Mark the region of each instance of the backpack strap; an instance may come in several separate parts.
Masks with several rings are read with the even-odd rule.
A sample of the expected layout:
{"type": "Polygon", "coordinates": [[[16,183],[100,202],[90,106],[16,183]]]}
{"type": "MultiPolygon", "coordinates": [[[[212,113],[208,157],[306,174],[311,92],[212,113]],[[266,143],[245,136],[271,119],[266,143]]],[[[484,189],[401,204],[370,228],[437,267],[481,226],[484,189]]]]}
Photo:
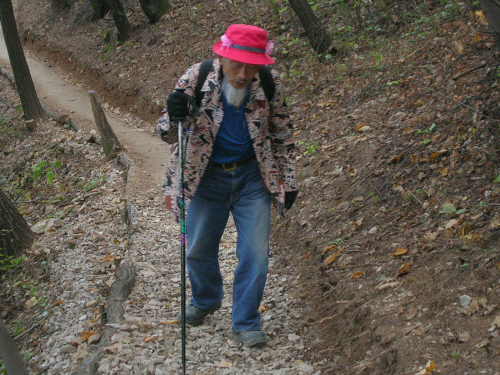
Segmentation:
{"type": "MultiPolygon", "coordinates": [[[[213,59],[209,59],[203,61],[200,66],[200,68],[195,89],[195,95],[196,109],[200,108],[203,97],[201,89],[209,73],[212,68],[213,63],[213,59]]],[[[271,101],[274,96],[275,92],[275,86],[273,78],[271,73],[272,67],[265,65],[259,69],[259,74],[261,78],[261,82],[265,95],[269,102],[271,101]]]]}
{"type": "Polygon", "coordinates": [[[202,98],[203,100],[203,96],[201,93],[201,89],[212,67],[213,62],[213,58],[208,60],[204,60],[201,64],[197,81],[195,89],[195,94],[196,110],[200,109],[202,98]]]}
{"type": "Polygon", "coordinates": [[[265,95],[269,102],[273,99],[275,92],[275,86],[273,78],[271,72],[272,68],[267,65],[265,65],[260,67],[259,73],[261,80],[261,82],[265,95]]]}

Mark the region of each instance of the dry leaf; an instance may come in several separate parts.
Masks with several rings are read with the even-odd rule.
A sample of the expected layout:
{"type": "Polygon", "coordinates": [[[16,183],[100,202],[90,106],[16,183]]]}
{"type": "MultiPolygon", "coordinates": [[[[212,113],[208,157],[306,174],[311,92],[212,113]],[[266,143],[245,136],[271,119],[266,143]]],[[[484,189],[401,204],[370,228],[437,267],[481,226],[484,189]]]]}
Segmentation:
{"type": "Polygon", "coordinates": [[[311,255],[309,250],[304,256],[305,261],[306,260],[309,259],[310,255],[311,255]]]}
{"type": "Polygon", "coordinates": [[[165,325],[169,325],[178,324],[182,323],[178,320],[168,320],[164,321],[161,321],[160,324],[165,325]]]}
{"type": "Polygon", "coordinates": [[[158,339],[158,337],[156,336],[146,336],[143,338],[143,342],[146,343],[147,343],[154,340],[158,339]]]}
{"type": "Polygon", "coordinates": [[[264,312],[269,310],[273,307],[270,306],[260,305],[258,309],[259,312],[264,312]]]}
{"type": "Polygon", "coordinates": [[[417,164],[418,163],[418,159],[417,155],[412,154],[411,156],[410,154],[413,164],[417,164]]]}
{"type": "Polygon", "coordinates": [[[64,301],[63,300],[59,300],[55,302],[52,306],[54,307],[64,304],[64,301]]]}
{"type": "Polygon", "coordinates": [[[435,362],[433,361],[428,361],[428,362],[425,368],[417,373],[416,375],[428,375],[434,371],[435,369],[435,362]]]}
{"type": "Polygon", "coordinates": [[[491,325],[493,326],[497,326],[495,327],[500,328],[500,314],[498,317],[497,315],[491,325]]]}
{"type": "Polygon", "coordinates": [[[406,315],[406,320],[412,320],[418,313],[418,308],[416,306],[412,306],[406,315]]]}
{"type": "Polygon", "coordinates": [[[97,315],[93,320],[92,318],[91,323],[95,323],[101,318],[101,314],[97,315]]]}
{"type": "Polygon", "coordinates": [[[330,265],[336,261],[342,252],[342,248],[341,247],[338,251],[331,255],[326,259],[325,258],[325,262],[324,262],[326,266],[330,265]]]}
{"type": "Polygon", "coordinates": [[[33,296],[34,297],[30,298],[27,302],[26,300],[25,306],[28,310],[29,309],[34,306],[35,306],[37,302],[37,298],[33,296]]]}
{"type": "Polygon", "coordinates": [[[324,255],[329,251],[333,250],[337,248],[337,245],[330,245],[326,247],[322,250],[322,251],[321,255],[323,256],[324,255]]]}
{"type": "Polygon", "coordinates": [[[437,156],[438,157],[441,153],[439,152],[435,152],[431,154],[430,157],[431,161],[434,162],[437,156]]]}
{"type": "Polygon", "coordinates": [[[112,354],[118,354],[123,349],[123,345],[119,342],[114,344],[109,345],[104,348],[104,351],[109,353],[112,354]]]}
{"type": "Polygon", "coordinates": [[[362,225],[365,218],[366,217],[362,217],[353,224],[353,230],[355,230],[362,225]]]}
{"type": "Polygon", "coordinates": [[[231,368],[233,366],[232,363],[226,361],[222,361],[222,362],[216,365],[217,367],[224,368],[231,368]]]}
{"type": "Polygon", "coordinates": [[[487,24],[487,20],[485,15],[483,11],[482,10],[478,10],[476,11],[475,12],[476,16],[479,18],[480,22],[486,25],[487,24]]]}
{"type": "Polygon", "coordinates": [[[458,337],[460,342],[466,342],[470,341],[471,337],[471,334],[468,332],[459,332],[458,337]]]}
{"type": "Polygon", "coordinates": [[[391,255],[395,257],[398,256],[406,254],[408,251],[407,249],[403,248],[397,248],[396,252],[391,254],[391,255]]]}
{"type": "Polygon", "coordinates": [[[448,175],[449,168],[447,167],[440,169],[440,173],[442,177],[444,177],[448,175]]]}
{"type": "Polygon", "coordinates": [[[454,227],[458,224],[459,220],[455,219],[450,220],[445,226],[445,229],[450,229],[454,227]]]}
{"type": "Polygon", "coordinates": [[[98,333],[96,332],[88,331],[84,331],[80,333],[80,337],[82,341],[87,341],[88,339],[89,338],[94,335],[98,333]]]}
{"type": "Polygon", "coordinates": [[[366,126],[366,124],[364,123],[362,123],[358,125],[355,129],[355,131],[360,131],[362,128],[366,126]]]}
{"type": "Polygon", "coordinates": [[[106,262],[114,262],[115,258],[113,257],[108,253],[106,253],[106,256],[104,260],[106,262]]]}
{"type": "Polygon", "coordinates": [[[364,277],[364,272],[360,271],[358,271],[354,273],[351,277],[351,279],[361,278],[364,277]]]}
{"type": "Polygon", "coordinates": [[[383,290],[388,288],[395,287],[399,286],[401,283],[397,281],[393,282],[392,282],[377,286],[378,291],[379,290],[383,290]]]}
{"type": "Polygon", "coordinates": [[[410,264],[408,263],[404,263],[404,265],[399,269],[398,273],[398,277],[401,277],[409,273],[410,264]]]}

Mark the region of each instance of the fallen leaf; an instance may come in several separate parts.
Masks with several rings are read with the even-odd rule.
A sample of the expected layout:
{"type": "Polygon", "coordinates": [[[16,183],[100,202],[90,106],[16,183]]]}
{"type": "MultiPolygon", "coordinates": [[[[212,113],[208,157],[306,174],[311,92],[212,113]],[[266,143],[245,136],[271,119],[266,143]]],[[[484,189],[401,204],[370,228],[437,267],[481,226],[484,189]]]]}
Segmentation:
{"type": "Polygon", "coordinates": [[[264,312],[269,310],[273,307],[270,306],[260,305],[258,309],[259,312],[264,312]]]}
{"type": "Polygon", "coordinates": [[[354,273],[351,277],[351,279],[362,278],[364,277],[364,272],[358,271],[354,273]]]}
{"type": "Polygon", "coordinates": [[[415,330],[414,334],[418,336],[422,336],[426,334],[430,329],[433,326],[431,325],[427,326],[422,326],[415,330]]]}
{"type": "Polygon", "coordinates": [[[342,248],[341,247],[338,251],[331,255],[326,259],[325,260],[325,265],[327,266],[335,262],[338,258],[342,252],[342,248]]]}
{"type": "Polygon", "coordinates": [[[406,315],[406,320],[412,320],[418,313],[418,307],[416,306],[412,306],[409,310],[406,315]]]}
{"type": "Polygon", "coordinates": [[[449,168],[447,167],[440,169],[440,173],[442,177],[444,177],[448,175],[449,168]]]}
{"type": "Polygon", "coordinates": [[[101,318],[101,314],[97,315],[93,320],[92,318],[91,323],[95,323],[101,318]]]}
{"type": "Polygon", "coordinates": [[[326,247],[322,250],[322,251],[321,255],[323,256],[324,255],[329,251],[333,250],[337,248],[337,245],[330,245],[326,247]]]}
{"type": "Polygon", "coordinates": [[[84,331],[80,333],[80,337],[82,341],[86,341],[92,336],[98,333],[96,332],[88,331],[84,331]]]}
{"type": "Polygon", "coordinates": [[[406,254],[408,251],[407,249],[403,248],[397,248],[396,252],[392,254],[391,255],[395,257],[398,256],[406,254]]]}
{"type": "Polygon", "coordinates": [[[123,345],[120,343],[116,343],[114,344],[109,345],[105,347],[104,346],[104,351],[109,353],[112,354],[118,354],[123,349],[123,345]]]}
{"type": "Polygon", "coordinates": [[[106,262],[114,262],[115,258],[110,255],[110,253],[106,253],[106,256],[104,260],[106,262]]]}
{"type": "Polygon", "coordinates": [[[158,337],[156,336],[146,336],[143,338],[143,342],[146,343],[147,343],[154,340],[158,339],[158,337]]]}
{"type": "Polygon", "coordinates": [[[51,306],[56,307],[65,303],[64,302],[63,300],[59,300],[57,301],[51,306]]]}
{"type": "Polygon", "coordinates": [[[395,287],[399,286],[401,283],[397,281],[393,282],[392,282],[377,286],[378,291],[379,290],[383,290],[388,288],[395,287]]]}
{"type": "Polygon", "coordinates": [[[165,325],[171,325],[178,324],[182,323],[178,320],[168,320],[164,321],[161,321],[160,324],[165,325]]]}
{"type": "Polygon", "coordinates": [[[410,154],[412,161],[413,164],[417,164],[418,163],[418,159],[417,155],[412,154],[411,156],[410,154]]]}
{"type": "Polygon", "coordinates": [[[497,326],[495,327],[500,328],[500,315],[498,316],[496,316],[494,320],[491,324],[491,326],[497,326]]]}
{"type": "Polygon", "coordinates": [[[356,230],[358,228],[362,225],[365,218],[366,217],[362,217],[353,224],[353,230],[356,230]]]}
{"type": "Polygon", "coordinates": [[[223,361],[218,364],[215,366],[222,368],[231,368],[233,366],[232,363],[225,361],[223,361]]]}
{"type": "Polygon", "coordinates": [[[425,368],[417,373],[416,375],[428,375],[434,371],[435,369],[435,362],[433,361],[428,361],[428,362],[425,368]]]}
{"type": "Polygon", "coordinates": [[[490,342],[488,338],[484,339],[479,343],[475,345],[478,348],[482,348],[488,345],[489,345],[490,342]]]}
{"type": "Polygon", "coordinates": [[[471,337],[471,334],[468,332],[459,332],[458,337],[460,342],[465,342],[463,343],[470,341],[471,337]]]}
{"type": "Polygon", "coordinates": [[[355,129],[355,131],[360,131],[362,128],[366,126],[366,124],[364,123],[362,123],[358,125],[355,129]]]}
{"type": "Polygon", "coordinates": [[[34,297],[30,298],[27,302],[26,300],[25,306],[28,310],[29,309],[37,304],[37,298],[33,296],[34,297]]]}
{"type": "Polygon", "coordinates": [[[434,162],[437,157],[442,153],[439,152],[435,152],[431,154],[430,157],[431,161],[434,162]]]}
{"type": "Polygon", "coordinates": [[[458,224],[459,220],[455,219],[450,220],[445,226],[445,229],[450,229],[454,227],[458,224]]]}
{"type": "Polygon", "coordinates": [[[410,264],[408,263],[404,263],[403,266],[401,266],[398,272],[398,277],[401,277],[409,273],[410,264]]]}

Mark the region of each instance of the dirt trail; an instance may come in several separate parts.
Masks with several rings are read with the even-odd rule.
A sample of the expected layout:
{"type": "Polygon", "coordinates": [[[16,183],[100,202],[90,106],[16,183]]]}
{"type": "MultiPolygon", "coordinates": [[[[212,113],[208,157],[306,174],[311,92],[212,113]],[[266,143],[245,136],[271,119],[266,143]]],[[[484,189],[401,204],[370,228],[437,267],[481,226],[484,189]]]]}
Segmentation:
{"type": "MultiPolygon", "coordinates": [[[[95,128],[93,115],[87,97],[87,91],[92,89],[70,83],[62,70],[47,62],[41,62],[32,57],[25,51],[28,64],[40,100],[55,112],[67,114],[78,123],[82,130],[87,131],[95,128]]],[[[150,132],[126,122],[121,116],[105,110],[108,121],[113,128],[122,145],[126,148],[126,153],[133,161],[137,170],[147,178],[139,179],[147,184],[146,188],[160,185],[168,156],[168,145],[154,136],[152,124],[150,132]]],[[[0,64],[12,71],[3,35],[0,29],[0,64]]]]}

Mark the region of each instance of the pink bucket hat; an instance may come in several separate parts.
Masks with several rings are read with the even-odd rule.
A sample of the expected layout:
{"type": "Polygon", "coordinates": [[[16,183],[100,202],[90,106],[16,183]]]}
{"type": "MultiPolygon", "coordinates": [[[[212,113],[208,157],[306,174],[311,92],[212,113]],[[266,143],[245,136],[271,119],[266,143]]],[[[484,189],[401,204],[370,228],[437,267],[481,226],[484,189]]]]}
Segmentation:
{"type": "Polygon", "coordinates": [[[225,34],[221,37],[221,41],[214,43],[213,50],[217,55],[248,64],[261,65],[273,64],[275,61],[269,56],[272,52],[274,48],[274,42],[268,41],[266,31],[258,27],[249,25],[239,24],[235,24],[229,26],[225,34]]]}

